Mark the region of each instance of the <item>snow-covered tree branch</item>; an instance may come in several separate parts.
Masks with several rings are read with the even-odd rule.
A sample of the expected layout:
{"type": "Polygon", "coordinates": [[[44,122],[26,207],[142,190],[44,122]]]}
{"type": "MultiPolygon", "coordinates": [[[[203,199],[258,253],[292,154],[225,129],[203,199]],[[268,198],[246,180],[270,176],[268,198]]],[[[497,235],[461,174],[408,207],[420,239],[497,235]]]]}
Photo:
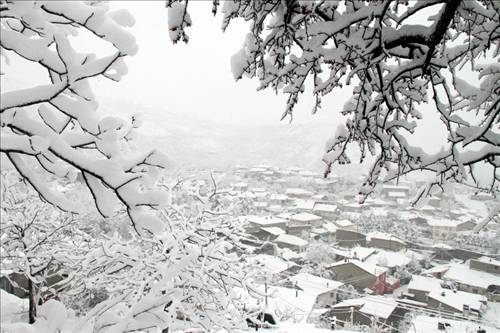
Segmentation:
{"type": "Polygon", "coordinates": [[[29,323],[34,323],[37,316],[38,303],[50,298],[66,285],[67,281],[64,277],[68,273],[63,269],[67,258],[77,251],[73,243],[78,242],[75,231],[80,220],[69,214],[61,212],[44,203],[14,175],[7,171],[2,171],[0,192],[2,199],[0,210],[2,217],[0,224],[0,236],[2,240],[0,265],[3,278],[8,280],[10,284],[27,295],[29,300],[29,323]]]}
{"type": "MultiPolygon", "coordinates": [[[[345,124],[339,125],[334,137],[328,142],[323,160],[326,164],[325,177],[335,163],[343,164],[351,162],[348,146],[357,142],[361,151],[361,162],[369,154],[375,157],[360,192],[365,199],[381,181],[393,180],[417,170],[427,170],[435,174],[435,180],[422,190],[420,198],[447,181],[455,181],[474,185],[485,191],[498,192],[500,159],[500,68],[498,64],[500,39],[500,6],[496,1],[425,0],[412,2],[395,0],[365,1],[322,1],[278,0],[258,2],[247,0],[225,2],[222,8],[224,30],[235,18],[242,18],[250,23],[250,30],[245,39],[243,48],[232,57],[231,64],[234,78],[238,80],[244,75],[259,79],[259,89],[271,88],[289,95],[283,118],[291,116],[300,96],[307,87],[307,79],[311,78],[315,99],[313,114],[321,107],[321,99],[337,88],[353,85],[353,96],[344,106],[342,113],[348,118],[345,124]],[[429,116],[420,111],[425,103],[432,105],[448,135],[444,149],[436,154],[429,154],[411,139],[421,119],[429,116]],[[491,174],[490,180],[485,184],[477,181],[475,171],[479,168],[491,174]],[[468,77],[478,81],[475,86],[468,77]]],[[[185,29],[191,25],[186,0],[170,1],[166,2],[169,9],[169,27],[173,41],[188,40],[185,29]]],[[[214,10],[217,10],[218,1],[214,1],[214,10]]]]}
{"type": "Polygon", "coordinates": [[[165,158],[155,150],[134,151],[128,144],[132,137],[134,129],[141,124],[136,116],[127,121],[114,117],[99,116],[98,103],[90,88],[90,78],[102,77],[117,81],[128,72],[123,58],[138,52],[134,37],[124,28],[134,24],[134,18],[125,10],[110,11],[106,2],[88,2],[24,1],[20,2],[2,1],[0,14],[1,24],[1,54],[7,58],[19,57],[39,65],[47,72],[47,82],[37,86],[2,92],[0,105],[1,119],[1,151],[41,197],[64,211],[77,212],[75,205],[54,190],[53,185],[44,175],[74,180],[78,174],[82,175],[102,216],[109,217],[121,206],[125,208],[138,233],[146,230],[155,233],[164,227],[152,210],[161,207],[166,198],[154,187],[156,175],[154,169],[166,167],[165,158]],[[114,53],[100,58],[90,51],[85,53],[77,52],[73,45],[79,41],[73,38],[84,31],[114,47],[114,53]]]}

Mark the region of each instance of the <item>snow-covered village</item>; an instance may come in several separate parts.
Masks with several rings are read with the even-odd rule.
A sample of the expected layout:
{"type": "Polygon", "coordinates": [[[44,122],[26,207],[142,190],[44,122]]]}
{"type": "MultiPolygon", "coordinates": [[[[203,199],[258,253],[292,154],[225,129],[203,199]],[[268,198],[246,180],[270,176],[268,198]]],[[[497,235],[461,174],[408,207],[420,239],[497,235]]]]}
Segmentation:
{"type": "Polygon", "coordinates": [[[0,0],[0,333],[242,333],[246,332],[293,333],[500,333],[500,2],[488,0],[246,0],[68,1],[0,0]]]}

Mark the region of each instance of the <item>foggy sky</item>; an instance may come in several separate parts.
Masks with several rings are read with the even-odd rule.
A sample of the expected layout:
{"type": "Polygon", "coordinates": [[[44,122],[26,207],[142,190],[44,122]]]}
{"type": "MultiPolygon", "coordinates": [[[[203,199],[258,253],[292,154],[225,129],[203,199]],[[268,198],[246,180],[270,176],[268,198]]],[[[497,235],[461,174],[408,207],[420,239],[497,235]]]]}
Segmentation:
{"type": "MultiPolygon", "coordinates": [[[[211,133],[217,132],[219,140],[225,131],[238,131],[243,128],[247,137],[241,139],[256,142],[266,136],[265,131],[282,130],[286,134],[301,126],[306,126],[310,137],[303,143],[321,151],[328,137],[333,135],[338,123],[346,119],[339,114],[343,105],[352,94],[352,88],[335,89],[333,93],[324,97],[322,109],[315,115],[311,115],[314,100],[310,89],[303,94],[295,109],[293,122],[279,120],[285,108],[286,96],[268,90],[257,92],[258,81],[245,78],[235,83],[230,68],[230,57],[240,49],[248,30],[247,22],[241,21],[233,22],[224,34],[221,30],[221,14],[214,18],[211,12],[211,1],[190,2],[189,6],[193,25],[189,30],[190,42],[186,45],[180,43],[174,46],[169,39],[167,23],[167,10],[163,1],[112,1],[112,9],[127,8],[136,19],[136,25],[129,30],[135,35],[140,50],[137,55],[125,58],[129,71],[119,84],[103,78],[93,79],[92,84],[102,112],[117,114],[123,116],[134,113],[144,113],[146,122],[142,131],[150,135],[161,137],[166,134],[165,121],[177,122],[176,119],[184,120],[185,134],[203,132],[207,141],[211,140],[211,133]]],[[[424,106],[424,120],[411,142],[421,144],[428,152],[436,152],[441,148],[436,142],[446,142],[446,137],[436,113],[424,106]]],[[[74,44],[75,48],[103,55],[111,50],[105,43],[92,36],[81,35],[74,44]]],[[[32,84],[41,79],[46,80],[48,76],[33,65],[24,65],[15,67],[18,81],[32,84]]],[[[276,147],[287,147],[289,137],[282,140],[274,138],[276,147]]],[[[240,161],[230,159],[232,155],[220,151],[219,155],[235,164],[240,161]]],[[[3,88],[11,89],[14,81],[7,81],[3,88]]],[[[255,156],[255,163],[261,162],[261,157],[255,156]]],[[[305,147],[294,147],[299,151],[305,147]]],[[[300,145],[300,139],[293,144],[300,145]]],[[[321,159],[320,152],[317,161],[321,159]]]]}

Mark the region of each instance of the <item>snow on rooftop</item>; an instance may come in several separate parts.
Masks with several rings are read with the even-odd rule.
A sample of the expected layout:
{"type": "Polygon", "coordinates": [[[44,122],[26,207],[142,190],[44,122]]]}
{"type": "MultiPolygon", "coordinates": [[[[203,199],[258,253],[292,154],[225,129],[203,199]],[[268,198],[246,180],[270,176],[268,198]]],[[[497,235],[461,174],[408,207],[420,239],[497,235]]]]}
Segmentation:
{"type": "Polygon", "coordinates": [[[286,220],[290,219],[291,216],[295,214],[288,212],[284,212],[279,214],[278,213],[277,217],[282,219],[286,220]]]}
{"type": "Polygon", "coordinates": [[[313,194],[313,193],[307,190],[298,188],[289,188],[285,190],[285,193],[288,195],[295,195],[308,196],[312,196],[313,194]]]}
{"type": "Polygon", "coordinates": [[[352,202],[350,203],[344,204],[344,207],[355,208],[361,208],[364,206],[357,202],[352,202]]]}
{"type": "Polygon", "coordinates": [[[299,322],[305,323],[309,315],[312,310],[316,300],[316,295],[311,294],[304,291],[288,288],[272,286],[268,288],[268,304],[267,311],[275,314],[279,320],[282,315],[288,316],[291,312],[295,320],[299,322]]]}
{"type": "Polygon", "coordinates": [[[442,264],[444,265],[439,265],[423,271],[422,274],[427,275],[431,275],[437,273],[443,273],[447,271],[450,268],[451,264],[442,264]]]}
{"type": "Polygon", "coordinates": [[[262,265],[264,270],[268,273],[274,274],[278,274],[282,272],[295,265],[295,264],[287,261],[275,256],[262,254],[260,254],[255,256],[248,258],[249,263],[254,264],[262,265]]]}
{"type": "Polygon", "coordinates": [[[341,256],[347,258],[355,258],[360,260],[363,261],[377,251],[375,250],[377,249],[358,246],[355,247],[350,249],[337,248],[333,248],[331,249],[336,255],[341,256]]]}
{"type": "Polygon", "coordinates": [[[289,288],[273,286],[268,286],[267,288],[263,285],[256,285],[252,289],[257,292],[250,294],[240,288],[235,289],[234,293],[239,294],[240,302],[245,304],[247,310],[254,312],[258,312],[262,311],[270,314],[277,320],[279,325],[281,320],[286,320],[291,317],[296,322],[305,323],[314,306],[316,299],[316,295],[309,294],[301,290],[289,288]],[[265,300],[267,297],[267,303],[265,300]]]}
{"type": "Polygon", "coordinates": [[[416,257],[415,256],[414,252],[410,251],[401,251],[397,252],[393,251],[379,250],[376,254],[372,255],[365,260],[365,262],[370,264],[382,266],[383,267],[392,268],[400,266],[405,266],[409,264],[412,260],[412,256],[416,257]]]}
{"type": "Polygon", "coordinates": [[[289,199],[287,198],[289,197],[284,194],[272,194],[270,197],[271,200],[276,200],[283,201],[289,199]]]}
{"type": "Polygon", "coordinates": [[[256,216],[252,215],[246,217],[247,222],[256,224],[261,225],[272,225],[276,224],[285,223],[286,221],[287,220],[274,216],[256,216]]]}
{"type": "Polygon", "coordinates": [[[441,288],[436,288],[429,293],[428,297],[436,300],[451,307],[452,307],[462,313],[464,305],[468,305],[470,309],[473,309],[477,311],[481,311],[484,307],[483,301],[484,302],[488,301],[485,296],[466,292],[441,288]]]}
{"type": "Polygon", "coordinates": [[[313,207],[313,211],[328,212],[335,212],[337,209],[337,205],[333,204],[325,203],[315,203],[315,204],[313,207]]]}
{"type": "Polygon", "coordinates": [[[306,292],[311,294],[318,295],[335,290],[344,284],[334,280],[324,278],[314,275],[307,273],[300,273],[287,279],[306,292]]]}
{"type": "Polygon", "coordinates": [[[424,315],[418,315],[413,319],[410,332],[415,333],[436,333],[451,332],[462,333],[477,332],[479,328],[483,329],[488,333],[499,332],[500,330],[498,329],[481,324],[467,321],[461,321],[441,318],[439,317],[432,317],[424,315]],[[438,329],[438,323],[447,323],[450,325],[446,330],[438,329]]]}
{"type": "Polygon", "coordinates": [[[498,275],[490,273],[472,269],[466,264],[450,264],[449,268],[443,276],[443,280],[451,280],[471,286],[474,286],[486,289],[491,285],[500,286],[500,278],[498,275]]]}
{"type": "Polygon", "coordinates": [[[336,232],[338,228],[335,224],[328,222],[323,224],[323,228],[327,230],[327,231],[331,233],[335,233],[336,232]]]}
{"type": "Polygon", "coordinates": [[[360,307],[359,311],[370,316],[375,316],[379,318],[386,319],[390,317],[399,304],[393,299],[381,296],[367,296],[365,297],[346,300],[342,302],[335,304],[332,308],[356,307],[360,307]]]}
{"type": "Polygon", "coordinates": [[[361,261],[356,259],[351,259],[347,262],[343,260],[337,262],[330,265],[330,267],[342,266],[343,265],[351,264],[356,266],[370,274],[374,275],[375,276],[379,276],[384,273],[387,272],[387,268],[382,267],[377,265],[364,262],[361,261]]]}
{"type": "Polygon", "coordinates": [[[449,250],[453,249],[453,247],[444,243],[438,243],[434,244],[430,247],[436,248],[449,250]]]}
{"type": "Polygon", "coordinates": [[[280,234],[275,240],[275,242],[279,242],[292,245],[298,246],[300,247],[305,246],[309,243],[307,241],[300,238],[296,236],[287,234],[280,234]]]}
{"type": "Polygon", "coordinates": [[[475,260],[480,262],[489,264],[494,265],[500,265],[500,260],[497,260],[490,257],[484,256],[481,257],[476,259],[475,260]]]}
{"type": "Polygon", "coordinates": [[[310,213],[304,212],[296,214],[295,214],[290,217],[291,221],[292,220],[303,222],[316,221],[323,219],[321,217],[310,213]]]}
{"type": "Polygon", "coordinates": [[[278,204],[272,204],[274,205],[269,205],[267,209],[269,210],[267,211],[278,213],[282,211],[283,211],[283,206],[278,204]]]}
{"type": "Polygon", "coordinates": [[[277,235],[285,234],[285,231],[282,229],[278,227],[264,227],[260,229],[273,235],[279,236],[277,235]]]}
{"type": "Polygon", "coordinates": [[[323,194],[319,193],[321,194],[316,194],[312,196],[312,199],[317,200],[324,200],[328,197],[327,196],[326,194],[323,194]]]}
{"type": "Polygon", "coordinates": [[[463,223],[461,221],[453,220],[442,218],[427,218],[427,223],[429,226],[438,227],[455,227],[461,223],[463,223]]]}
{"type": "Polygon", "coordinates": [[[295,203],[294,209],[311,210],[313,209],[315,202],[314,200],[297,200],[295,203]]]}
{"type": "Polygon", "coordinates": [[[488,207],[484,202],[480,201],[473,200],[468,197],[464,194],[457,194],[456,193],[455,198],[457,201],[462,203],[467,208],[470,213],[477,213],[480,217],[484,217],[488,216],[489,212],[489,208],[488,207]]]}
{"type": "MultiPolygon", "coordinates": [[[[261,329],[262,332],[271,333],[306,333],[304,332],[311,333],[332,333],[331,329],[321,328],[315,327],[315,325],[311,323],[298,323],[291,321],[287,321],[279,323],[278,327],[274,328],[265,329],[261,329]]],[[[336,328],[335,333],[359,333],[359,332],[348,330],[337,330],[336,328]]],[[[226,331],[223,332],[226,333],[226,331]]]]}
{"type": "Polygon", "coordinates": [[[281,250],[281,257],[286,260],[301,259],[303,259],[303,254],[300,254],[288,248],[285,248],[281,250]]]}
{"type": "Polygon", "coordinates": [[[337,220],[333,222],[333,223],[342,228],[344,228],[349,227],[355,225],[352,222],[346,219],[340,219],[342,220],[337,220]]]}
{"type": "Polygon", "coordinates": [[[488,302],[486,311],[483,315],[483,319],[487,322],[490,323],[500,329],[500,302],[488,302]]]}
{"type": "Polygon", "coordinates": [[[379,198],[367,198],[364,203],[364,204],[368,206],[375,205],[379,205],[383,206],[391,204],[390,203],[386,201],[379,198]]]}
{"type": "Polygon", "coordinates": [[[431,292],[432,290],[441,288],[441,283],[443,283],[443,281],[435,278],[417,275],[412,275],[412,278],[408,286],[408,289],[417,290],[427,292],[431,292]]]}
{"type": "Polygon", "coordinates": [[[369,241],[372,239],[379,239],[397,242],[403,244],[405,244],[406,243],[402,240],[391,234],[377,231],[375,231],[367,234],[367,240],[369,241]]]}
{"type": "Polygon", "coordinates": [[[328,232],[329,231],[325,228],[322,227],[318,228],[312,228],[310,232],[312,234],[320,235],[323,234],[327,234],[328,232]]]}

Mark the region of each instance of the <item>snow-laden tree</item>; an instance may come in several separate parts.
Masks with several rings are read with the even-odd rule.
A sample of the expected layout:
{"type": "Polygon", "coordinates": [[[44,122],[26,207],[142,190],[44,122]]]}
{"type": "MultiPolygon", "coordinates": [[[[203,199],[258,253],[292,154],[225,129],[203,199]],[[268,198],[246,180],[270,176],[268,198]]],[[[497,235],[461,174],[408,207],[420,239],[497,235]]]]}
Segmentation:
{"type": "Polygon", "coordinates": [[[105,237],[83,258],[75,257],[75,265],[70,267],[75,273],[69,288],[61,292],[61,299],[66,300],[77,299],[79,295],[87,295],[86,291],[103,290],[107,298],[92,308],[80,309],[83,313],[74,331],[85,332],[84,328],[90,324],[94,326],[92,332],[117,332],[138,331],[156,328],[173,330],[200,327],[210,330],[216,327],[231,329],[244,323],[233,289],[242,284],[245,275],[236,255],[227,253],[226,242],[216,232],[216,224],[223,224],[220,218],[215,220],[193,221],[177,220],[174,213],[168,219],[169,226],[175,233],[175,237],[168,236],[155,240],[141,238],[132,232],[130,240],[115,236],[105,237]]]}
{"type": "MultiPolygon", "coordinates": [[[[165,158],[157,152],[146,148],[134,150],[129,143],[133,136],[133,132],[140,124],[140,119],[133,117],[128,121],[113,117],[99,115],[99,106],[89,84],[92,78],[102,78],[118,81],[128,72],[124,60],[126,56],[135,54],[137,50],[135,39],[125,28],[134,24],[134,18],[125,10],[110,11],[106,2],[98,1],[75,2],[53,1],[0,1],[1,54],[7,64],[17,56],[38,66],[47,72],[46,82],[36,86],[7,91],[8,86],[2,88],[0,103],[1,125],[1,153],[7,157],[17,170],[44,200],[67,212],[75,212],[79,209],[55,189],[57,179],[66,178],[72,180],[81,174],[102,216],[109,217],[120,207],[125,208],[138,233],[147,230],[153,233],[163,230],[162,224],[150,210],[161,206],[166,199],[155,187],[156,169],[165,167],[165,158]],[[114,50],[112,54],[98,57],[91,51],[77,52],[74,45],[80,42],[78,38],[83,32],[109,44],[114,50]]],[[[3,75],[16,75],[16,71],[9,71],[7,65],[2,69],[3,75]]]]}
{"type": "MultiPolygon", "coordinates": [[[[71,273],[69,286],[59,296],[66,304],[77,305],[82,316],[73,323],[69,322],[65,324],[74,327],[73,331],[85,332],[91,326],[93,332],[118,332],[154,329],[164,329],[203,328],[207,330],[218,328],[232,329],[245,323],[238,295],[234,293],[235,288],[246,288],[247,271],[234,251],[239,245],[240,226],[232,220],[226,210],[231,210],[230,206],[214,207],[213,200],[219,192],[215,186],[204,195],[199,191],[205,184],[186,177],[170,183],[162,179],[162,187],[170,193],[171,203],[161,211],[160,217],[166,227],[166,232],[158,234],[153,238],[145,238],[133,231],[131,226],[128,231],[111,229],[96,240],[92,240],[87,253],[77,253],[68,259],[68,269],[71,273]],[[86,307],[89,297],[98,291],[106,298],[94,307],[86,307]],[[83,302],[76,300],[83,295],[87,298],[83,302]]],[[[118,220],[115,227],[123,225],[118,220]]]]}
{"type": "Polygon", "coordinates": [[[1,197],[0,213],[1,217],[0,223],[1,255],[0,266],[2,278],[7,280],[16,289],[25,293],[29,300],[29,323],[35,322],[37,315],[37,305],[45,299],[50,298],[67,285],[66,277],[68,272],[64,270],[67,257],[83,250],[77,246],[78,238],[88,238],[81,230],[77,231],[80,220],[70,214],[64,213],[41,201],[34,192],[25,186],[16,175],[2,170],[0,191],[1,197]]]}
{"type": "MultiPolygon", "coordinates": [[[[20,273],[32,282],[30,289],[33,301],[30,321],[35,323],[26,331],[47,332],[63,331],[69,329],[73,332],[119,332],[203,327],[208,330],[216,328],[232,329],[245,324],[239,295],[234,293],[235,288],[246,288],[247,272],[235,250],[239,245],[239,226],[226,213],[231,207],[213,207],[211,196],[218,191],[211,191],[195,200],[195,204],[171,205],[160,210],[160,218],[167,230],[152,237],[144,237],[137,233],[129,223],[122,223],[128,217],[124,214],[106,220],[98,219],[97,213],[78,216],[78,221],[39,200],[31,189],[19,182],[19,177],[12,172],[1,182],[2,205],[0,229],[2,240],[2,273],[20,273]],[[63,276],[64,280],[49,286],[45,282],[51,276],[63,276]],[[47,292],[57,300],[47,305],[43,296],[47,292]],[[60,310],[50,314],[45,313],[46,308],[56,307],[60,310]],[[35,306],[40,299],[44,304],[40,307],[35,306]],[[55,218],[62,214],[68,219],[55,218]]],[[[162,183],[171,194],[172,201],[178,202],[177,197],[185,198],[200,191],[188,183],[178,182],[172,186],[162,183]]]]}
{"type": "MultiPolygon", "coordinates": [[[[498,192],[500,157],[500,67],[498,62],[500,37],[500,5],[497,1],[483,0],[421,0],[417,1],[395,0],[362,1],[358,0],[332,1],[273,0],[269,1],[231,0],[223,2],[222,9],[224,31],[233,20],[241,18],[249,23],[250,30],[245,38],[243,48],[231,58],[231,66],[236,80],[244,75],[259,79],[259,89],[273,89],[287,94],[288,98],[283,118],[291,116],[299,98],[310,81],[315,99],[313,114],[321,107],[321,98],[333,91],[350,85],[353,89],[353,97],[345,103],[342,112],[347,118],[346,123],[339,125],[334,136],[327,144],[323,159],[326,164],[325,176],[329,174],[333,165],[351,163],[348,145],[359,144],[362,162],[368,154],[375,157],[360,192],[365,199],[380,181],[395,180],[416,170],[427,170],[435,173],[435,180],[422,189],[419,199],[449,180],[480,186],[485,190],[498,192]],[[427,102],[439,116],[442,127],[448,134],[447,145],[437,154],[428,154],[412,137],[421,119],[430,116],[422,112],[421,106],[427,102]],[[486,186],[477,180],[478,172],[491,174],[490,181],[486,186]]],[[[167,0],[170,35],[174,42],[187,41],[186,28],[192,24],[186,0],[167,0]]],[[[219,0],[213,2],[214,15],[218,10],[219,0]]]]}

